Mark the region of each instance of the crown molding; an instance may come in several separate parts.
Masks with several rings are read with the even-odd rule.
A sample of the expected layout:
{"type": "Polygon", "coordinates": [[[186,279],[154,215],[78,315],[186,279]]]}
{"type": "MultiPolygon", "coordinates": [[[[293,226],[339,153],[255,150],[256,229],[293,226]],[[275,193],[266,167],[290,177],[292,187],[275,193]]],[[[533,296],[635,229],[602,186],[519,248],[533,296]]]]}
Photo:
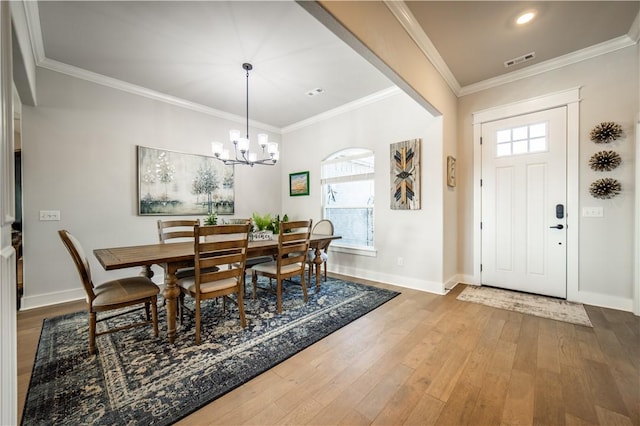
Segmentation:
{"type": "Polygon", "coordinates": [[[415,17],[411,12],[404,1],[384,0],[385,4],[411,37],[447,83],[457,97],[461,89],[460,85],[434,45],[422,28],[415,17]]]}
{"type": "Polygon", "coordinates": [[[576,63],[602,55],[637,44],[627,34],[614,39],[592,46],[579,50],[563,56],[546,61],[500,76],[462,87],[458,96],[463,96],[496,87],[519,80],[571,65],[576,63]]]}
{"type": "Polygon", "coordinates": [[[640,11],[639,11],[634,20],[627,34],[636,44],[640,41],[640,11]]]}
{"type": "MultiPolygon", "coordinates": [[[[46,58],[38,64],[40,67],[81,79],[118,90],[141,96],[166,103],[183,108],[213,116],[242,124],[246,124],[246,117],[236,115],[212,108],[193,102],[119,80],[53,60],[46,58]]],[[[265,123],[249,120],[250,126],[280,134],[281,132],[280,128],[265,123]]]]}
{"type": "Polygon", "coordinates": [[[391,87],[377,92],[373,94],[325,112],[285,127],[281,129],[283,135],[329,119],[342,114],[359,109],[365,106],[382,100],[402,92],[400,88],[396,86],[391,87]]]}
{"type": "Polygon", "coordinates": [[[22,2],[25,11],[27,24],[31,45],[33,55],[36,61],[36,65],[39,66],[41,62],[45,59],[43,39],[40,22],[38,5],[38,1],[31,1],[23,0],[22,2]]]}

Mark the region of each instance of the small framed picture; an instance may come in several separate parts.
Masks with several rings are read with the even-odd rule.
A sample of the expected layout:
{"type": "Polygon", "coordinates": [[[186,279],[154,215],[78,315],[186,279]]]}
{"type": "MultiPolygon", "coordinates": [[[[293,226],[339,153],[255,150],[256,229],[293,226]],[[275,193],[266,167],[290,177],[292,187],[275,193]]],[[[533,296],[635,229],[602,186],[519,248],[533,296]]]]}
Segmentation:
{"type": "Polygon", "coordinates": [[[299,172],[289,174],[289,180],[290,196],[302,196],[309,195],[309,174],[309,171],[299,172]]]}
{"type": "Polygon", "coordinates": [[[456,185],[456,161],[455,157],[451,156],[447,156],[447,185],[450,187],[455,187],[456,185]]]}

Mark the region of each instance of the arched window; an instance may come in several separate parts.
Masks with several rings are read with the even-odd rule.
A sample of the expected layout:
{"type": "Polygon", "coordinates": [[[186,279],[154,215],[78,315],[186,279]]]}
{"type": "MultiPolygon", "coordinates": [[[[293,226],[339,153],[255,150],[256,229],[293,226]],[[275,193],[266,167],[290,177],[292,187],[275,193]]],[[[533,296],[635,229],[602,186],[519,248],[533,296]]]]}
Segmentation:
{"type": "Polygon", "coordinates": [[[349,148],[335,153],[331,155],[321,163],[321,175],[323,218],[331,220],[334,226],[334,232],[343,238],[334,242],[335,245],[369,249],[374,248],[374,154],[372,150],[357,148],[349,148]]]}

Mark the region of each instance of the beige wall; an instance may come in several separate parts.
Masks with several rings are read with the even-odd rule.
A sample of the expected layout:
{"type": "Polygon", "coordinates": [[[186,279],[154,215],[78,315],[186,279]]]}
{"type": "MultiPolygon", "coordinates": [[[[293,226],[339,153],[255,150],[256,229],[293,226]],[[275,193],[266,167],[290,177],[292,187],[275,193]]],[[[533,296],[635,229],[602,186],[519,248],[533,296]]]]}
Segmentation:
{"type": "Polygon", "coordinates": [[[473,162],[472,113],[478,111],[580,86],[580,145],[579,172],[580,204],[576,213],[580,214],[583,207],[600,206],[604,208],[604,218],[580,218],[579,243],[579,290],[582,300],[588,303],[614,305],[619,308],[630,310],[633,290],[634,250],[633,237],[635,190],[635,120],[638,115],[638,52],[634,46],[581,62],[563,68],[463,97],[459,98],[458,121],[460,140],[458,150],[460,165],[460,195],[459,224],[460,246],[460,268],[463,274],[473,274],[473,162]],[[613,149],[621,155],[623,162],[621,166],[606,175],[619,179],[623,188],[622,194],[612,200],[597,200],[588,193],[590,183],[604,174],[590,170],[588,163],[590,156],[601,149],[613,149]],[[623,126],[627,136],[606,146],[596,144],[589,139],[590,130],[602,121],[615,121],[623,126]]]}

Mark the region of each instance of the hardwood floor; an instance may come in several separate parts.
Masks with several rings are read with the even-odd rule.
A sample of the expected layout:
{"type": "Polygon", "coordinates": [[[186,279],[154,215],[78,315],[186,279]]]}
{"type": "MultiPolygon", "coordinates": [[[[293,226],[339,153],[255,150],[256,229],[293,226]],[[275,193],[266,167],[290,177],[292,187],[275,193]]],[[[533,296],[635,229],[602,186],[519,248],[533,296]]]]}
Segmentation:
{"type": "MultiPolygon", "coordinates": [[[[640,425],[640,318],[626,312],[585,306],[594,328],[574,325],[456,300],[464,285],[458,285],[446,297],[380,284],[374,285],[401,291],[401,295],[180,421],[178,425],[265,425],[269,424],[354,425],[440,424],[447,425],[640,425]]],[[[83,309],[82,302],[18,313],[18,381],[19,417],[22,412],[43,318],[83,309]]]]}

